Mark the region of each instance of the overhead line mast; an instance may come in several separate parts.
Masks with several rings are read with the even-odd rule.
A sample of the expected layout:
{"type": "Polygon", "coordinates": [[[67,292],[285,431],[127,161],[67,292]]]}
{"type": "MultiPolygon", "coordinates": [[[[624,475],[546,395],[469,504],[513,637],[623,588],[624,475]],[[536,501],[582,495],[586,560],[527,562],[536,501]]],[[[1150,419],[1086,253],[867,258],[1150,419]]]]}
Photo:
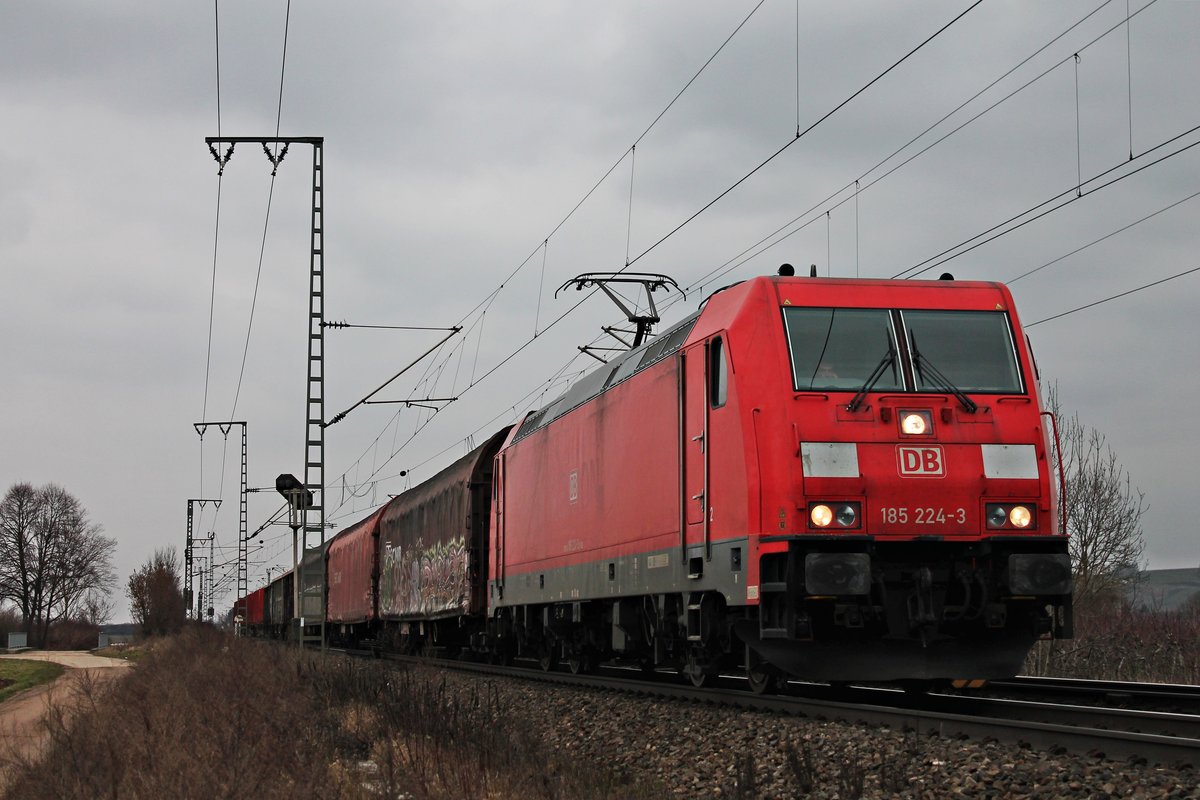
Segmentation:
{"type": "Polygon", "coordinates": [[[241,427],[241,474],[239,500],[239,525],[237,571],[237,592],[235,602],[235,614],[245,615],[244,599],[248,593],[248,505],[247,430],[246,421],[227,421],[223,422],[200,422],[192,424],[202,441],[209,426],[216,426],[226,439],[234,425],[241,427]]]}
{"type": "Polygon", "coordinates": [[[221,499],[208,499],[192,498],[187,500],[187,524],[185,545],[184,586],[184,593],[187,613],[192,613],[194,618],[200,618],[198,605],[194,603],[192,574],[193,570],[194,516],[194,505],[198,503],[202,510],[206,504],[213,503],[215,508],[219,508],[221,499]]]}
{"type": "Polygon", "coordinates": [[[295,633],[299,645],[309,641],[324,643],[324,574],[322,558],[306,559],[305,555],[311,550],[323,551],[325,530],[324,507],[324,328],[323,165],[323,137],[229,137],[217,136],[204,139],[222,174],[234,151],[235,145],[243,143],[260,144],[272,166],[272,175],[279,168],[291,144],[309,144],[313,147],[310,239],[310,284],[309,297],[304,466],[304,486],[312,495],[312,501],[301,510],[301,522],[293,533],[293,557],[295,633]],[[306,634],[305,618],[313,620],[314,633],[306,634]],[[269,145],[284,145],[276,154],[271,152],[269,145]]]}

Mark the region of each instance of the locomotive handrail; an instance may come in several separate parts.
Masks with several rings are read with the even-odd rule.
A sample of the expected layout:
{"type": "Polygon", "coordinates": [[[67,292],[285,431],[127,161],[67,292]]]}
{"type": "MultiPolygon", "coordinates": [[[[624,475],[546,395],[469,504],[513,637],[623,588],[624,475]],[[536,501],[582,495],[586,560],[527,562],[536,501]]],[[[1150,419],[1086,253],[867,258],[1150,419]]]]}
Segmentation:
{"type": "Polygon", "coordinates": [[[1058,457],[1057,462],[1060,486],[1059,504],[1060,508],[1060,534],[1065,535],[1067,531],[1067,500],[1065,474],[1063,463],[1063,455],[1056,417],[1052,411],[1042,411],[1041,416],[1049,417],[1052,425],[1058,457]]]}

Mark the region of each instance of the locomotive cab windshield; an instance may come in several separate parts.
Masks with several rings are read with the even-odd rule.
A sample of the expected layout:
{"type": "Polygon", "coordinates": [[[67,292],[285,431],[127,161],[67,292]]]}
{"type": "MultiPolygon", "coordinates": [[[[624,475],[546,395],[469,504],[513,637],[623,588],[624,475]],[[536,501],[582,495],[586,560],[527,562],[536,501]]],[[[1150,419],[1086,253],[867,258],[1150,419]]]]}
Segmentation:
{"type": "Polygon", "coordinates": [[[1025,393],[1007,314],[1003,311],[945,310],[901,310],[786,306],[782,311],[791,355],[794,391],[914,392],[954,394],[969,411],[974,405],[964,393],[1019,394],[1025,393]]]}

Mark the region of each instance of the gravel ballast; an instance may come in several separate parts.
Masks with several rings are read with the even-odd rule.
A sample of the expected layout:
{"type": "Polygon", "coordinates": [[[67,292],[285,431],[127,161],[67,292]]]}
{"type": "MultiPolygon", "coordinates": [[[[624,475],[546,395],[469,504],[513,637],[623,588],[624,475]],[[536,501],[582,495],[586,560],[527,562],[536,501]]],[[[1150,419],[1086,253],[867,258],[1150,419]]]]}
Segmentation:
{"type": "Polygon", "coordinates": [[[853,798],[857,797],[1084,798],[1129,797],[1200,798],[1197,770],[1104,760],[1093,756],[1049,753],[1018,745],[992,741],[950,740],[938,736],[689,703],[675,702],[512,679],[452,677],[451,681],[487,681],[504,708],[517,710],[546,742],[568,762],[605,767],[636,782],[658,783],[669,798],[853,798]]]}

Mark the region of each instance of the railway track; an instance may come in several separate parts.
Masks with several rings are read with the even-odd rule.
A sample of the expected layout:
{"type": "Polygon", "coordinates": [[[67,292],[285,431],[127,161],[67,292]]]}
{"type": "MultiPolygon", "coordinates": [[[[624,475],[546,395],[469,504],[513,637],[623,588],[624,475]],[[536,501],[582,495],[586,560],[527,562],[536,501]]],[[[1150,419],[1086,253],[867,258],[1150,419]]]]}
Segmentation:
{"type": "Polygon", "coordinates": [[[1017,679],[997,682],[993,688],[1026,692],[1034,688],[1047,699],[1055,686],[1065,687],[1056,701],[936,693],[920,694],[887,687],[835,687],[791,681],[779,695],[757,695],[747,690],[745,679],[721,677],[713,687],[698,688],[685,684],[675,672],[644,673],[635,669],[603,667],[595,674],[577,675],[518,664],[506,667],[464,661],[394,656],[394,660],[475,673],[656,698],[786,714],[799,717],[887,727],[920,735],[1004,741],[1057,754],[1070,753],[1117,761],[1124,760],[1181,768],[1200,768],[1200,714],[1060,702],[1062,697],[1087,692],[1120,699],[1127,705],[1142,697],[1195,699],[1200,696],[1199,687],[1129,684],[1100,686],[1098,682],[1017,679]]]}
{"type": "Polygon", "coordinates": [[[1019,676],[1008,680],[990,682],[986,688],[989,693],[1002,693],[1006,696],[1025,699],[1052,698],[1070,698],[1079,704],[1161,711],[1195,715],[1200,715],[1200,686],[1179,684],[1145,683],[1019,676]]]}

